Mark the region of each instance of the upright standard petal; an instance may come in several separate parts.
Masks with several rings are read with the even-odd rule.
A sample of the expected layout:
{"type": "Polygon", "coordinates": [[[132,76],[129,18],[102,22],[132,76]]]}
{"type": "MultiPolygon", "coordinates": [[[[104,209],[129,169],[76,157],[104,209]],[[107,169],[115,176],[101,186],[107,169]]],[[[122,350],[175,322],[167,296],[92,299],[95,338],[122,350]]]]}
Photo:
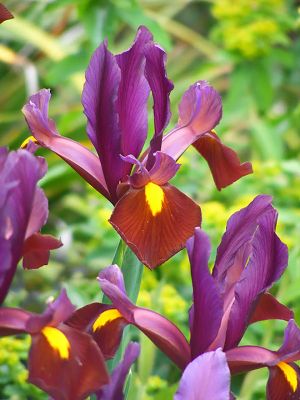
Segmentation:
{"type": "Polygon", "coordinates": [[[216,186],[220,190],[228,186],[242,177],[253,172],[251,163],[247,162],[241,164],[239,159],[237,153],[230,148],[224,145],[219,138],[214,132],[209,132],[201,136],[198,140],[193,143],[193,145],[202,156],[204,157],[208,164],[212,173],[216,186]]]}
{"type": "Polygon", "coordinates": [[[184,94],[179,107],[179,119],[177,127],[163,138],[162,146],[161,150],[171,156],[176,160],[184,153],[186,149],[204,134],[211,131],[220,121],[222,114],[222,103],[221,98],[217,91],[205,81],[199,81],[192,85],[184,94]]]}
{"type": "Polygon", "coordinates": [[[240,279],[235,288],[235,298],[231,310],[228,323],[225,348],[231,348],[237,345],[241,339],[243,334],[247,327],[256,302],[258,301],[260,295],[270,288],[279,278],[285,270],[288,260],[287,246],[283,244],[275,233],[275,229],[277,217],[275,210],[259,219],[258,227],[253,238],[252,249],[252,254],[247,265],[241,275],[240,279]]]}
{"type": "Polygon", "coordinates": [[[190,363],[184,371],[180,382],[178,391],[175,395],[174,400],[219,400],[230,400],[230,372],[226,360],[225,354],[219,349],[213,352],[209,352],[199,356],[190,363]]]}
{"type": "Polygon", "coordinates": [[[135,361],[139,355],[140,351],[140,347],[138,343],[130,342],[127,347],[123,359],[120,363],[114,370],[111,376],[111,380],[109,384],[105,385],[97,394],[97,400],[123,400],[125,397],[123,391],[125,381],[130,369],[135,361]]]}
{"type": "Polygon", "coordinates": [[[120,153],[124,155],[132,154],[133,156],[138,157],[142,149],[146,139],[147,133],[147,102],[150,90],[149,86],[144,74],[145,64],[145,49],[148,43],[152,41],[152,34],[143,26],[138,29],[134,43],[129,50],[116,56],[116,60],[120,69],[121,76],[116,103],[116,108],[119,118],[119,126],[121,133],[121,149],[120,153]]]}
{"type": "Polygon", "coordinates": [[[69,138],[63,137],[57,132],[54,121],[49,118],[48,113],[48,108],[51,95],[49,90],[43,89],[30,97],[28,101],[22,110],[29,128],[37,142],[42,146],[51,150],[63,159],[80,175],[92,186],[107,198],[110,199],[103,173],[101,164],[97,156],[80,144],[69,138]]]}
{"type": "Polygon", "coordinates": [[[200,207],[187,196],[171,185],[167,184],[161,186],[153,182],[149,182],[146,186],[140,189],[135,189],[131,188],[119,201],[116,205],[109,221],[141,261],[151,269],[157,267],[183,248],[187,239],[192,236],[196,226],[200,226],[201,222],[201,212],[200,207]]]}
{"type": "Polygon", "coordinates": [[[272,199],[270,196],[260,195],[255,198],[248,206],[233,214],[227,222],[226,231],[223,236],[217,251],[216,262],[213,271],[213,275],[223,289],[225,284],[226,276],[228,271],[234,263],[238,253],[251,239],[257,227],[258,218],[262,215],[271,211],[272,209],[271,203],[272,199]]]}
{"type": "Polygon", "coordinates": [[[116,189],[119,182],[130,170],[130,165],[125,163],[120,157],[122,153],[121,139],[121,132],[119,124],[119,117],[117,111],[118,92],[121,78],[121,72],[115,57],[108,51],[106,41],[97,48],[93,54],[86,72],[86,79],[82,95],[82,103],[84,108],[84,112],[88,120],[87,129],[88,135],[98,153],[109,192],[114,203],[117,200],[116,189]]]}
{"type": "Polygon", "coordinates": [[[154,136],[151,141],[147,163],[147,168],[150,169],[155,162],[154,153],[161,150],[163,132],[169,122],[171,116],[169,96],[174,87],[173,83],[168,79],[165,68],[166,54],[159,46],[151,42],[146,48],[145,54],[146,58],[145,75],[151,88],[153,99],[154,123],[155,131],[154,136]]]}
{"type": "Polygon", "coordinates": [[[194,358],[205,352],[216,337],[220,326],[223,314],[223,303],[218,289],[213,278],[210,273],[208,266],[208,262],[210,254],[210,242],[208,237],[200,228],[196,228],[194,236],[187,241],[187,248],[190,262],[193,287],[193,308],[191,314],[191,338],[190,342],[192,358],[194,358]]]}

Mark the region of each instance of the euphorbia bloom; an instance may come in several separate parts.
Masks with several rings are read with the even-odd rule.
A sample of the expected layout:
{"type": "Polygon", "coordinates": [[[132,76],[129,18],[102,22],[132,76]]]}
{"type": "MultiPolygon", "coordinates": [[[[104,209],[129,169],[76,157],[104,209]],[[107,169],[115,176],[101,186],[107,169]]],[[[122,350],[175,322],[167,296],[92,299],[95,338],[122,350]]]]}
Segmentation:
{"type": "Polygon", "coordinates": [[[98,390],[109,382],[109,378],[102,353],[97,345],[90,335],[72,328],[63,322],[71,316],[75,308],[63,290],[57,300],[49,305],[42,315],[38,315],[15,308],[0,308],[0,336],[22,333],[27,333],[31,335],[32,342],[28,358],[29,381],[43,390],[56,400],[75,400],[84,399],[90,394],[98,390]]]}
{"type": "Polygon", "coordinates": [[[84,112],[88,119],[87,130],[88,136],[95,148],[98,156],[80,144],[58,134],[53,121],[48,116],[49,90],[43,90],[32,96],[24,107],[23,112],[31,132],[38,144],[53,151],[66,161],[89,183],[115,205],[110,222],[143,263],[153,269],[184,247],[186,240],[192,236],[195,227],[201,225],[201,212],[199,206],[168,182],[178,171],[179,165],[175,162],[192,143],[207,160],[218,188],[224,187],[252,171],[249,163],[241,164],[236,154],[224,145],[212,130],[220,122],[222,111],[221,97],[206,81],[200,81],[191,86],[184,95],[179,107],[179,119],[176,128],[163,137],[163,132],[170,119],[169,93],[173,89],[173,85],[166,75],[165,66],[165,52],[153,41],[152,34],[144,27],[140,27],[134,43],[128,51],[115,56],[107,50],[107,43],[103,42],[95,51],[88,66],[82,97],[84,112]],[[148,149],[141,155],[147,136],[147,104],[150,91],[153,97],[154,133],[148,149]]]}
{"type": "MultiPolygon", "coordinates": [[[[114,328],[118,323],[121,330],[125,323],[133,324],[148,336],[179,368],[183,369],[201,354],[221,348],[225,352],[232,373],[245,371],[265,366],[271,368],[268,394],[274,392],[274,385],[279,384],[283,391],[293,394],[298,390],[297,369],[293,361],[300,359],[300,331],[292,319],[293,315],[291,311],[276,300],[268,291],[280,277],[286,268],[288,259],[287,248],[280,240],[275,232],[277,212],[271,205],[271,198],[267,196],[258,196],[245,208],[234,214],[228,221],[227,228],[217,252],[216,262],[211,275],[208,266],[208,261],[210,254],[210,243],[206,234],[197,227],[194,236],[188,241],[187,246],[190,260],[193,285],[193,305],[190,312],[190,326],[191,336],[189,344],[182,332],[173,324],[162,316],[150,310],[135,306],[126,295],[122,274],[119,268],[114,265],[107,268],[99,274],[99,280],[102,290],[112,301],[112,308],[99,314],[94,314],[90,322],[99,328],[97,334],[101,336],[101,329],[105,329],[106,336],[110,330],[111,341],[114,334],[114,328]],[[277,319],[290,320],[286,332],[284,344],[277,352],[254,346],[237,347],[250,323],[269,319],[277,319]],[[102,325],[95,322],[102,321],[102,325]]],[[[276,399],[270,394],[269,399],[276,399]]],[[[78,311],[79,315],[84,309],[78,311]]]]}
{"type": "Polygon", "coordinates": [[[44,159],[38,157],[34,157],[28,150],[19,150],[15,152],[9,152],[4,148],[0,148],[0,304],[3,302],[9,289],[19,261],[23,256],[23,267],[28,269],[37,268],[48,263],[49,257],[49,250],[57,248],[61,246],[61,242],[50,235],[41,235],[40,230],[47,220],[48,216],[48,203],[43,191],[37,185],[38,181],[42,178],[46,171],[47,167],[44,159]]]}

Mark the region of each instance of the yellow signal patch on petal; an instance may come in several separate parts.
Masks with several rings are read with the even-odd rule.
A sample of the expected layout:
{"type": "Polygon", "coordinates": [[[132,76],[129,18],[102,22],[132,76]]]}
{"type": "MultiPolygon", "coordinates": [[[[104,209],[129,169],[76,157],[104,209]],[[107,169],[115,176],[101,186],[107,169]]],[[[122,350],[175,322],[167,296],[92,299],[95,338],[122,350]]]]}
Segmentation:
{"type": "Polygon", "coordinates": [[[22,143],[20,147],[22,149],[26,148],[30,141],[31,141],[35,143],[39,142],[32,136],[29,136],[29,137],[25,139],[22,143]]]}
{"type": "Polygon", "coordinates": [[[99,329],[103,327],[108,323],[113,321],[119,318],[123,318],[121,313],[116,309],[109,309],[111,310],[107,310],[100,314],[98,318],[95,321],[92,328],[94,333],[97,329],[99,329]]]}
{"type": "Polygon", "coordinates": [[[284,362],[279,362],[276,366],[282,371],[292,390],[294,392],[296,391],[298,383],[297,374],[295,370],[291,366],[284,362]]]}
{"type": "Polygon", "coordinates": [[[48,342],[52,349],[56,350],[61,358],[64,359],[68,359],[69,357],[70,348],[70,344],[66,336],[59,329],[52,327],[48,327],[43,328],[41,332],[48,342]]]}
{"type": "Polygon", "coordinates": [[[163,203],[165,197],[164,192],[160,186],[154,183],[150,182],[145,186],[145,193],[146,201],[150,209],[153,216],[155,216],[161,212],[162,211],[163,203]]]}

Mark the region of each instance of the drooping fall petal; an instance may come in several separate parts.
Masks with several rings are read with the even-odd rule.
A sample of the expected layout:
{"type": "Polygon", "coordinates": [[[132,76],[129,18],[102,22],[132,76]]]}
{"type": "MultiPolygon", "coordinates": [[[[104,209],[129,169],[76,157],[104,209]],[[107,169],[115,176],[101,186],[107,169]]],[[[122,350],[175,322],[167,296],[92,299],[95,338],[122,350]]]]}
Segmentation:
{"type": "Polygon", "coordinates": [[[196,228],[194,236],[188,240],[187,247],[191,268],[193,288],[193,304],[191,312],[191,339],[190,341],[192,356],[194,358],[206,351],[217,335],[221,322],[223,314],[223,303],[218,289],[213,278],[210,273],[208,266],[208,262],[210,254],[210,242],[208,237],[200,228],[196,228]]]}
{"type": "Polygon", "coordinates": [[[28,380],[43,390],[57,400],[83,400],[90,394],[98,390],[110,380],[106,369],[104,360],[101,352],[94,340],[87,334],[71,328],[65,325],[61,325],[58,327],[46,327],[39,333],[32,335],[32,344],[29,356],[29,376],[28,380]]]}
{"type": "Polygon", "coordinates": [[[241,164],[241,163],[236,152],[230,148],[224,145],[214,132],[209,132],[201,136],[198,140],[193,143],[193,145],[202,156],[206,159],[211,171],[217,188],[220,190],[231,184],[242,177],[253,172],[251,163],[247,162],[241,164]]]}
{"type": "Polygon", "coordinates": [[[188,365],[184,371],[180,382],[178,391],[175,395],[174,400],[207,400],[230,400],[230,372],[226,360],[225,354],[219,349],[213,352],[208,352],[199,356],[188,365]]]}
{"type": "Polygon", "coordinates": [[[48,113],[49,102],[51,97],[50,90],[43,89],[30,97],[28,101],[22,110],[31,133],[40,145],[49,149],[55,153],[63,159],[80,175],[92,186],[110,200],[110,197],[107,190],[107,186],[104,178],[101,164],[98,157],[85,147],[69,138],[59,135],[56,129],[54,121],[49,118],[48,113]]]}
{"type": "Polygon", "coordinates": [[[267,386],[267,400],[298,400],[300,397],[300,371],[298,366],[294,363],[288,364],[284,363],[279,366],[269,368],[269,378],[267,386]]]}
{"type": "Polygon", "coordinates": [[[109,221],[141,261],[151,269],[156,267],[161,264],[184,247],[186,240],[192,236],[195,227],[201,225],[201,211],[198,205],[184,194],[174,187],[168,184],[160,186],[150,181],[143,189],[130,189],[117,203],[109,221]]]}

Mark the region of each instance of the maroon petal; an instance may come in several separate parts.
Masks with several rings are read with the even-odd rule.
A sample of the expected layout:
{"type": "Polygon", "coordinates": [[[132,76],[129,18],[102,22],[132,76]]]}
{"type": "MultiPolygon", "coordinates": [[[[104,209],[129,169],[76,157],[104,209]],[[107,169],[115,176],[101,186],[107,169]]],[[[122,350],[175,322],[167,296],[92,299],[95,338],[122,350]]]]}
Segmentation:
{"type": "Polygon", "coordinates": [[[118,267],[115,265],[107,268],[100,273],[98,279],[102,290],[107,297],[112,301],[113,305],[127,321],[137,327],[152,340],[152,342],[172,360],[178,367],[184,369],[190,360],[190,348],[184,336],[178,328],[164,317],[150,310],[138,307],[131,303],[120,285],[120,279],[121,273],[118,267]]]}
{"type": "Polygon", "coordinates": [[[264,320],[277,319],[284,320],[288,321],[294,317],[294,312],[282,304],[274,297],[269,293],[265,293],[260,296],[257,304],[255,310],[250,319],[249,324],[264,320]]]}
{"type": "Polygon", "coordinates": [[[298,400],[300,397],[300,386],[299,388],[300,374],[299,367],[295,363],[287,364],[286,363],[279,366],[273,367],[269,369],[269,378],[267,386],[267,400],[298,400]]]}
{"type": "Polygon", "coordinates": [[[106,197],[110,199],[107,189],[106,183],[104,178],[101,164],[97,156],[80,144],[68,138],[59,135],[56,129],[54,121],[48,117],[48,108],[51,95],[49,90],[43,89],[31,96],[29,100],[22,110],[32,134],[41,146],[48,148],[54,152],[63,159],[92,186],[106,197]]]}
{"type": "Polygon", "coordinates": [[[135,361],[139,355],[140,351],[140,347],[138,343],[130,342],[127,347],[123,359],[120,363],[114,370],[111,376],[111,380],[109,384],[105,385],[97,394],[97,400],[123,400],[125,397],[123,393],[123,389],[125,382],[127,376],[132,365],[135,361]]]}
{"type": "Polygon", "coordinates": [[[98,390],[104,385],[108,383],[109,379],[104,360],[100,350],[97,345],[89,335],[61,324],[58,328],[46,327],[39,333],[32,336],[32,344],[29,356],[29,376],[28,380],[43,390],[57,400],[77,400],[84,399],[90,394],[98,390]]]}
{"type": "Polygon", "coordinates": [[[198,205],[184,194],[174,187],[168,184],[160,186],[151,182],[141,189],[131,189],[120,199],[115,208],[109,221],[141,261],[151,269],[157,267],[183,248],[187,239],[192,236],[196,226],[200,226],[201,222],[201,211],[198,205]]]}
{"type": "Polygon", "coordinates": [[[222,103],[221,98],[217,91],[205,81],[199,81],[192,85],[184,94],[179,107],[179,118],[178,125],[176,128],[163,138],[162,146],[161,150],[172,157],[176,160],[183,154],[186,149],[204,134],[211,131],[220,121],[222,114],[222,103]]]}
{"type": "Polygon", "coordinates": [[[7,20],[14,18],[14,17],[8,9],[1,3],[0,4],[0,24],[7,20]]]}
{"type": "Polygon", "coordinates": [[[0,307],[0,336],[4,336],[17,334],[26,332],[26,324],[31,315],[30,313],[21,309],[0,307]]]}
{"type": "Polygon", "coordinates": [[[235,299],[231,309],[228,323],[225,347],[227,349],[231,348],[237,345],[241,339],[243,334],[246,329],[259,296],[267,290],[277,281],[284,271],[287,265],[288,259],[287,247],[283,244],[275,233],[275,229],[277,218],[277,212],[273,210],[259,219],[259,223],[252,242],[252,254],[246,267],[242,273],[239,281],[235,287],[235,299]]]}
{"type": "Polygon", "coordinates": [[[40,188],[36,188],[34,199],[30,216],[26,231],[26,239],[32,235],[40,231],[45,224],[48,218],[48,202],[47,198],[44,193],[40,188]]]}
{"type": "Polygon", "coordinates": [[[193,287],[193,308],[191,312],[191,338],[190,342],[193,359],[207,350],[216,337],[219,330],[223,314],[223,303],[218,289],[213,278],[210,273],[208,266],[208,262],[210,254],[210,242],[208,237],[200,228],[196,228],[194,236],[187,241],[187,248],[190,261],[193,287]]]}
{"type": "Polygon", "coordinates": [[[121,75],[121,79],[118,91],[118,96],[116,102],[116,108],[119,118],[119,126],[122,133],[122,149],[121,153],[125,155],[131,154],[136,157],[138,157],[142,149],[146,139],[147,133],[147,101],[150,91],[148,83],[144,75],[145,61],[145,50],[147,43],[152,42],[152,34],[144,27],[140,27],[137,32],[134,43],[129,50],[116,56],[116,60],[120,69],[121,75]]]}
{"type": "Polygon", "coordinates": [[[35,233],[28,238],[24,243],[23,252],[23,267],[26,269],[35,269],[48,264],[49,259],[50,255],[50,250],[56,249],[62,246],[61,241],[50,235],[43,235],[39,233],[35,233]]]}
{"type": "Polygon", "coordinates": [[[198,140],[193,143],[193,145],[206,160],[211,170],[216,185],[219,190],[231,184],[242,177],[253,172],[251,163],[247,162],[241,164],[237,154],[230,148],[224,145],[214,132],[210,132],[201,136],[198,140]]]}
{"type": "Polygon", "coordinates": [[[150,144],[150,150],[147,162],[147,168],[150,169],[153,165],[155,160],[154,157],[154,153],[161,150],[162,138],[163,131],[168,124],[171,116],[169,96],[174,87],[173,83],[168,79],[165,68],[166,58],[166,54],[162,48],[152,42],[146,48],[145,54],[146,58],[145,75],[151,88],[154,103],[153,107],[154,115],[154,122],[155,132],[150,144]]]}
{"type": "Polygon", "coordinates": [[[230,372],[226,360],[225,354],[219,349],[213,352],[208,352],[199,356],[188,365],[184,371],[180,381],[179,388],[173,399],[175,400],[198,400],[202,399],[213,400],[230,400],[230,372]]]}

